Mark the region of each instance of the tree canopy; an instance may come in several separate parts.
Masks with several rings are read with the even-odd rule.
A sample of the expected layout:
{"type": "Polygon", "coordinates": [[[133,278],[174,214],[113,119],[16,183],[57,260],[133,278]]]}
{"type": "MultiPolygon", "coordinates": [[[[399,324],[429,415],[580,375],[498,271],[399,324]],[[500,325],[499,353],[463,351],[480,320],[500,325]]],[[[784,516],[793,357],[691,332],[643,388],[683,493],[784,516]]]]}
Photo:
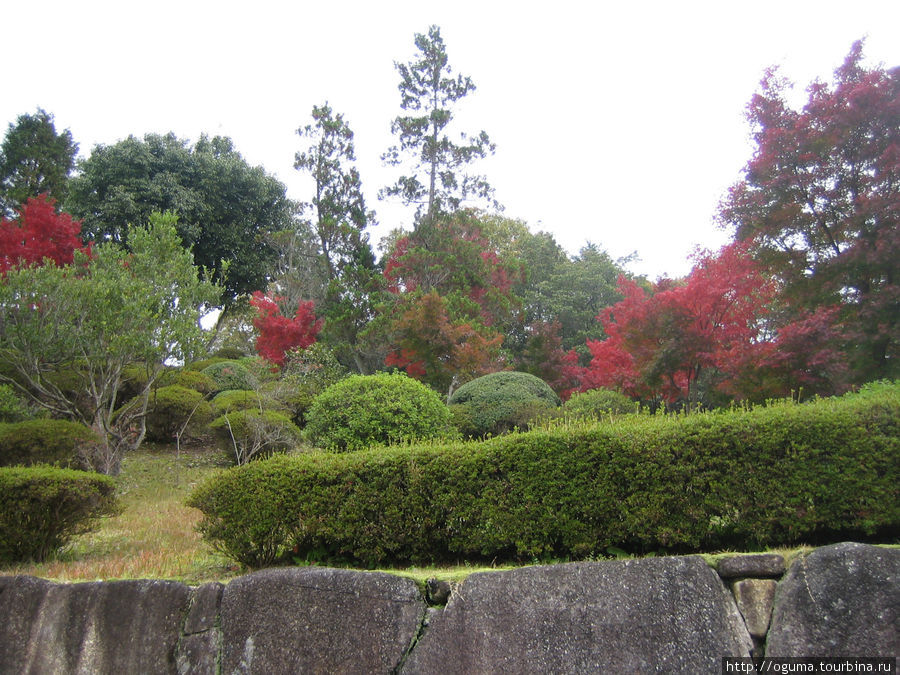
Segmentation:
{"type": "Polygon", "coordinates": [[[799,111],[788,105],[789,83],[769,69],[747,110],[757,150],[722,205],[720,220],[734,231],[735,239],[748,241],[757,260],[781,283],[786,320],[808,320],[812,314],[835,308],[831,315],[844,335],[843,348],[854,365],[856,381],[897,375],[900,296],[898,289],[900,234],[897,223],[900,200],[900,68],[863,68],[863,42],[856,42],[830,84],[817,81],[810,86],[807,104],[799,111]]]}
{"type": "Polygon", "coordinates": [[[79,173],[73,180],[65,209],[83,221],[83,235],[96,242],[111,241],[131,246],[127,239],[128,224],[146,222],[153,211],[175,211],[178,215],[178,233],[184,246],[193,249],[196,263],[211,271],[216,282],[224,287],[226,305],[239,295],[264,290],[275,262],[276,252],[269,240],[271,234],[293,228],[296,206],[286,196],[286,187],[259,167],[251,167],[234,148],[229,138],[202,136],[193,146],[170,133],[166,135],[148,134],[142,139],[131,137],[110,146],[96,145],[88,158],[79,164],[79,173]]]}
{"type": "Polygon", "coordinates": [[[74,167],[78,146],[68,129],[57,133],[52,115],[39,108],[35,114],[20,114],[15,123],[10,124],[0,149],[0,216],[10,216],[22,207],[29,198],[46,195],[60,203],[65,199],[68,191],[68,178],[74,167]]]}

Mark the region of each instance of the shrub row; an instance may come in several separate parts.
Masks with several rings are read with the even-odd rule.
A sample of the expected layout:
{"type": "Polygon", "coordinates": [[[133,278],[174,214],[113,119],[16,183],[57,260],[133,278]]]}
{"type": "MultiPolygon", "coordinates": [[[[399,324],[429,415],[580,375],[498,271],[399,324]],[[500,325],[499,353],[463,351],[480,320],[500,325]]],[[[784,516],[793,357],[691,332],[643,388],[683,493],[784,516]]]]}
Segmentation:
{"type": "Polygon", "coordinates": [[[98,517],[115,512],[115,482],[110,477],[87,472],[43,466],[0,468],[0,562],[10,562],[30,560],[41,561],[67,543],[71,537],[90,530],[98,517]]]}
{"type": "Polygon", "coordinates": [[[582,425],[497,437],[486,442],[385,448],[354,453],[282,456],[226,471],[198,487],[188,502],[205,514],[199,528],[206,538],[232,558],[253,567],[292,557],[342,557],[367,564],[488,558],[581,557],[602,553],[611,545],[631,550],[695,551],[731,547],[748,549],[846,537],[895,536],[900,526],[900,387],[880,384],[858,394],[801,405],[783,403],[760,409],[675,417],[626,416],[614,423],[582,425]]]}

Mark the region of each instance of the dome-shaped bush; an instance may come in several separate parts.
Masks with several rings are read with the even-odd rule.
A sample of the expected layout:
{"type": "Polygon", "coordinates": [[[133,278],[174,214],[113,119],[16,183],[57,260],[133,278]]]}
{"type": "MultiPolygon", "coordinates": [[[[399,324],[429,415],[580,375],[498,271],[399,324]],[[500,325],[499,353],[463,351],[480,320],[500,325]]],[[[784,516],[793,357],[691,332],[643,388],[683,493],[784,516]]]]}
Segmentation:
{"type": "Polygon", "coordinates": [[[201,372],[211,378],[216,383],[216,391],[231,390],[248,390],[253,389],[256,383],[252,375],[245,366],[236,361],[221,361],[205,367],[201,372]]]}
{"type": "Polygon", "coordinates": [[[367,375],[356,375],[348,377],[330,386],[316,397],[306,415],[308,436],[313,443],[323,448],[341,451],[363,449],[372,445],[423,439],[447,437],[453,434],[449,411],[436,392],[419,382],[403,374],[385,374],[367,375]]]}
{"type": "Polygon", "coordinates": [[[559,406],[561,402],[556,393],[541,379],[528,373],[511,371],[502,371],[480,377],[461,386],[451,397],[450,404],[457,425],[465,435],[475,437],[500,434],[518,427],[525,428],[531,420],[559,406]]]}
{"type": "Polygon", "coordinates": [[[177,385],[159,387],[150,395],[146,419],[146,434],[148,440],[160,442],[172,441],[178,434],[186,433],[189,438],[198,435],[212,418],[212,412],[209,402],[205,400],[203,394],[195,390],[177,385]]]}

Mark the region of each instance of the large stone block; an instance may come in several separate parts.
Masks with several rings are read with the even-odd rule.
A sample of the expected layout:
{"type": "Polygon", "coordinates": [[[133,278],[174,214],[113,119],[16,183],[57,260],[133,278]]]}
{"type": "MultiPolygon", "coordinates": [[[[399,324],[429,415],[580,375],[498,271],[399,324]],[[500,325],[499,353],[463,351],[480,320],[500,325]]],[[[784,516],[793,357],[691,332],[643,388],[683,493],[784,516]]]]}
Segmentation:
{"type": "Polygon", "coordinates": [[[226,587],[222,599],[221,618],[224,644],[223,673],[388,673],[398,666],[418,633],[425,611],[425,604],[414,581],[386,574],[323,568],[280,568],[260,571],[231,581],[226,587]]]}
{"type": "Polygon", "coordinates": [[[46,588],[37,611],[33,613],[22,653],[17,661],[20,666],[10,672],[49,673],[164,673],[175,671],[175,648],[179,638],[181,622],[189,604],[190,588],[178,582],[150,580],[69,584],[49,584],[46,588]]]}
{"type": "Polygon", "coordinates": [[[900,550],[853,543],[844,543],[818,549],[794,562],[777,590],[771,626],[767,639],[766,656],[871,656],[894,656],[900,653],[900,550]]]}
{"type": "Polygon", "coordinates": [[[732,598],[717,575],[700,557],[672,557],[637,560],[540,566],[504,572],[472,574],[455,591],[445,609],[435,613],[405,665],[403,673],[649,673],[658,672],[711,673],[720,671],[722,656],[748,656],[753,645],[732,598]]]}
{"type": "Polygon", "coordinates": [[[28,576],[16,576],[12,577],[0,577],[0,673],[16,673],[26,671],[28,644],[32,627],[39,612],[46,593],[54,584],[45,580],[28,576]]]}

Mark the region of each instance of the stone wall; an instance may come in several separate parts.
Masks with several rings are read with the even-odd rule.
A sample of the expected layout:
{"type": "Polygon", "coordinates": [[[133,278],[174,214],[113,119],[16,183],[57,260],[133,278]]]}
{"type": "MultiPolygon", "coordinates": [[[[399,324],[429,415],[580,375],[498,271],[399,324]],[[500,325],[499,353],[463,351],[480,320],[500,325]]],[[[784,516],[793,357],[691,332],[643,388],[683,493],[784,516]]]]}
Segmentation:
{"type": "Polygon", "coordinates": [[[723,656],[897,656],[900,643],[900,550],[848,543],[821,548],[795,561],[787,571],[779,555],[749,555],[723,560],[716,571],[696,556],[538,566],[509,571],[472,574],[454,589],[440,583],[429,585],[428,600],[449,598],[445,606],[430,606],[413,581],[392,575],[323,568],[276,568],[248,574],[225,585],[214,583],[192,588],[176,582],[151,580],[60,584],[30,577],[0,577],[0,673],[472,673],[498,672],[719,673],[723,656]]]}

